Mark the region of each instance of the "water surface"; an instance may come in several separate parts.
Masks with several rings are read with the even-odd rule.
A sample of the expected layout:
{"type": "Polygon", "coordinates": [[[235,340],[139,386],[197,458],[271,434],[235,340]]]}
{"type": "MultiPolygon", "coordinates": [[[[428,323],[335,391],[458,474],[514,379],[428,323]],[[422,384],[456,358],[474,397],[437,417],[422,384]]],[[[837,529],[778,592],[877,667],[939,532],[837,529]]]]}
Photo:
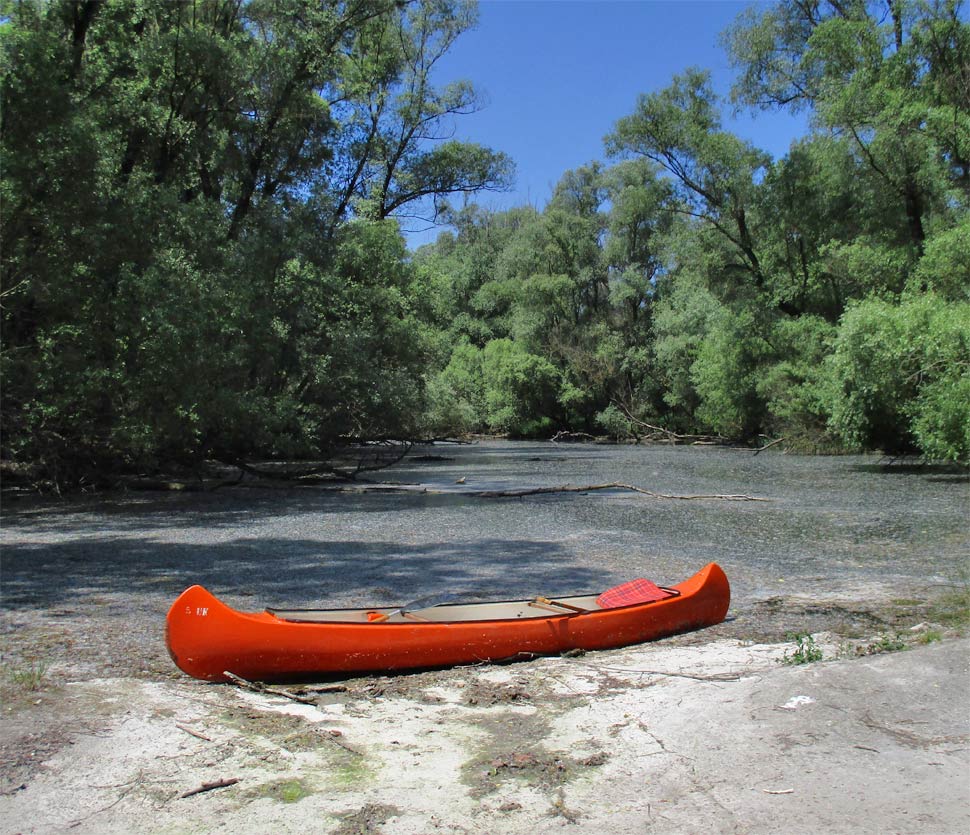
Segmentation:
{"type": "Polygon", "coordinates": [[[2,597],[6,608],[67,605],[94,597],[143,595],[155,610],[190,583],[201,582],[236,604],[345,605],[403,601],[436,591],[473,592],[487,598],[592,591],[638,575],[673,584],[711,560],[721,563],[731,579],[736,607],[777,595],[910,595],[913,590],[968,582],[970,491],[965,473],[883,466],[877,457],[808,457],[703,447],[560,445],[548,443],[485,442],[470,446],[440,445],[418,449],[400,465],[370,477],[453,490],[624,482],[671,494],[745,494],[770,499],[764,502],[662,500],[624,492],[549,495],[519,499],[484,499],[455,494],[383,493],[341,494],[315,489],[223,489],[212,493],[156,494],[31,501],[4,508],[2,597]]]}

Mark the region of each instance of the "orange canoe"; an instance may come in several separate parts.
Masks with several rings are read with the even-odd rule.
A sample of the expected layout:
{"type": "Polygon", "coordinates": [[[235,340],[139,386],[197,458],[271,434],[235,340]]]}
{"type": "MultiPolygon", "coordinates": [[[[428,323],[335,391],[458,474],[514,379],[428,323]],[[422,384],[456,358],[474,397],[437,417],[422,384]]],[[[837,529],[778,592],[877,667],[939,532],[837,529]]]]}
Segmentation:
{"type": "Polygon", "coordinates": [[[639,643],[719,623],[726,617],[730,599],[729,583],[721,568],[712,562],[687,581],[663,591],[663,599],[624,605],[613,597],[589,595],[487,603],[438,605],[419,609],[266,610],[260,613],[241,613],[227,606],[201,586],[192,586],[179,596],[167,615],[166,643],[176,665],[191,676],[210,681],[226,681],[225,671],[253,681],[293,680],[353,673],[439,667],[510,659],[517,656],[558,654],[570,650],[598,650],[639,643]],[[613,600],[606,609],[597,604],[605,599],[613,600]]]}

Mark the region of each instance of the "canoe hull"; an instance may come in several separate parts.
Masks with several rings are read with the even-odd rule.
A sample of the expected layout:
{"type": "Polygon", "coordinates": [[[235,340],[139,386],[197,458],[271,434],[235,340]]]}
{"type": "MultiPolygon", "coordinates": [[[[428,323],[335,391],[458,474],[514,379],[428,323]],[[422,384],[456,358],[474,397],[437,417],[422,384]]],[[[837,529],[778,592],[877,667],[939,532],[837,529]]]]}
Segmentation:
{"type": "Polygon", "coordinates": [[[166,621],[166,644],[176,665],[190,676],[209,681],[226,681],[225,671],[253,681],[278,681],[356,673],[441,667],[509,659],[522,655],[550,655],[572,650],[599,650],[640,643],[716,624],[724,620],[730,601],[729,583],[721,568],[712,562],[690,579],[673,587],[680,595],[649,603],[582,613],[565,613],[521,620],[380,623],[296,622],[284,620],[266,612],[252,614],[235,611],[199,585],[189,588],[173,603],[166,621]]]}

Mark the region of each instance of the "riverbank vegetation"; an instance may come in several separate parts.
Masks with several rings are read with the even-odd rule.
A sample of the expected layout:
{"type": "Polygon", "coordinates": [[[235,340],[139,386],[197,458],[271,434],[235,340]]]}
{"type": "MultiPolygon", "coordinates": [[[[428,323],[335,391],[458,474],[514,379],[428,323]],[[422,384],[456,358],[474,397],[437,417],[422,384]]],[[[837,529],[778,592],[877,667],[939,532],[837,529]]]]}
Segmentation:
{"type": "Polygon", "coordinates": [[[479,106],[471,83],[434,87],[432,69],[475,18],[474,6],[458,0],[310,0],[162,3],[122,0],[40,3],[9,3],[3,23],[2,290],[3,458],[58,482],[216,459],[318,458],[351,441],[482,432],[541,437],[564,431],[636,437],[652,426],[673,436],[699,434],[752,443],[782,436],[798,447],[880,449],[960,462],[970,459],[970,29],[958,2],[785,2],[752,8],[724,38],[738,75],[732,101],[719,100],[704,69],[690,70],[631,104],[631,114],[604,129],[604,159],[564,174],[547,207],[488,212],[466,196],[511,183],[513,164],[501,151],[448,139],[451,120],[479,106]],[[732,107],[807,109],[813,129],[778,160],[723,129],[724,114],[732,107]],[[433,244],[409,254],[398,223],[413,215],[445,219],[452,227],[433,244]]]}

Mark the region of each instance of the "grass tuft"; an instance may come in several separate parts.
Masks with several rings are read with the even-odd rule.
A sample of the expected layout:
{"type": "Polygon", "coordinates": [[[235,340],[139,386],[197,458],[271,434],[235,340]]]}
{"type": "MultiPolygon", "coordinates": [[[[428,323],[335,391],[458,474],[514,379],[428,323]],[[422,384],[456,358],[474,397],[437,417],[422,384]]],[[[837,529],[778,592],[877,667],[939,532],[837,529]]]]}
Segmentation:
{"type": "Polygon", "coordinates": [[[13,684],[27,691],[32,692],[38,691],[43,687],[49,667],[48,663],[44,661],[33,661],[23,666],[15,667],[5,666],[3,672],[5,677],[13,684]]]}

